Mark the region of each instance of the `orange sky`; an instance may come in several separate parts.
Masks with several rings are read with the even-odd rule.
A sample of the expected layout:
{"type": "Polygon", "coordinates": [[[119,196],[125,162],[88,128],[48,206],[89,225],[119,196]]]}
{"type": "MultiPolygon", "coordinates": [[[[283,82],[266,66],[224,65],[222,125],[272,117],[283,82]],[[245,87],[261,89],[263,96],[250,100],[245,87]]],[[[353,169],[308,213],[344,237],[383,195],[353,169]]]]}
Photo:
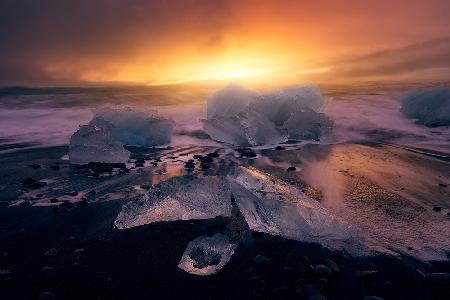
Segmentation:
{"type": "Polygon", "coordinates": [[[363,79],[414,77],[421,73],[437,77],[447,77],[450,66],[450,7],[448,0],[350,1],[319,0],[311,1],[245,1],[241,0],[219,1],[197,0],[165,1],[78,0],[56,1],[8,0],[0,2],[0,39],[8,42],[0,44],[0,82],[105,82],[114,81],[152,84],[221,79],[238,81],[249,76],[267,80],[300,80],[304,78],[318,79],[342,77],[363,79]]]}

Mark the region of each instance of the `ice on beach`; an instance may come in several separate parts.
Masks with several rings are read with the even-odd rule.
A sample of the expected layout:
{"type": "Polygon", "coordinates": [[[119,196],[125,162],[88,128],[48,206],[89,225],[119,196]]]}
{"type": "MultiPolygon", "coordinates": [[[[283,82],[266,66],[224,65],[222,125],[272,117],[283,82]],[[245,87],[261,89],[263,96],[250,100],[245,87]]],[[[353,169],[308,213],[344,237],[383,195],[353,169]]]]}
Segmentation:
{"type": "Polygon", "coordinates": [[[231,214],[231,207],[229,185],[227,181],[216,177],[208,177],[202,178],[190,176],[181,176],[162,182],[155,186],[145,195],[124,205],[115,222],[115,226],[120,229],[130,228],[155,222],[198,219],[208,219],[220,216],[225,216],[229,217],[231,214]]]}
{"type": "Polygon", "coordinates": [[[129,145],[149,147],[166,144],[170,142],[173,129],[175,125],[173,121],[157,115],[156,111],[146,110],[140,110],[128,107],[117,107],[115,108],[106,108],[98,109],[90,123],[108,129],[111,133],[112,137],[116,140],[125,145],[129,145]]]}
{"type": "Polygon", "coordinates": [[[277,235],[290,239],[307,242],[317,242],[333,248],[340,248],[348,244],[355,244],[359,235],[357,230],[348,224],[337,218],[315,200],[310,198],[294,187],[272,178],[268,175],[253,168],[238,167],[229,176],[232,192],[247,223],[252,230],[277,235]]]}
{"type": "Polygon", "coordinates": [[[215,117],[211,119],[203,120],[204,128],[213,139],[222,142],[237,146],[255,146],[281,143],[287,141],[287,135],[276,128],[274,124],[259,112],[247,109],[235,116],[229,117],[215,117]]]}
{"type": "Polygon", "coordinates": [[[306,108],[299,111],[293,112],[288,119],[283,125],[282,127],[287,130],[289,139],[294,140],[317,140],[322,136],[330,133],[332,129],[333,123],[325,114],[316,112],[310,109],[306,108]]]}
{"type": "Polygon", "coordinates": [[[314,111],[319,111],[324,104],[324,99],[319,87],[311,84],[312,85],[305,85],[272,91],[260,96],[258,101],[252,102],[250,105],[251,109],[258,111],[264,115],[278,126],[282,126],[290,117],[292,113],[308,109],[314,111]]]}
{"type": "Polygon", "coordinates": [[[179,268],[191,274],[203,276],[214,274],[221,270],[229,261],[234,253],[236,245],[232,244],[227,236],[220,233],[218,233],[211,236],[201,236],[189,242],[185,251],[182,256],[181,260],[178,265],[179,268]]]}
{"type": "Polygon", "coordinates": [[[72,136],[70,140],[69,151],[69,156],[71,163],[78,164],[85,164],[91,162],[118,163],[125,163],[129,158],[130,153],[125,149],[121,143],[113,139],[110,132],[106,129],[93,125],[83,125],[72,136]]]}
{"type": "Polygon", "coordinates": [[[406,117],[417,119],[418,123],[432,127],[450,125],[450,88],[446,87],[436,87],[434,88],[414,91],[409,93],[402,98],[402,106],[401,110],[406,117]]]}
{"type": "Polygon", "coordinates": [[[216,92],[208,99],[207,108],[207,118],[210,119],[216,117],[233,117],[245,110],[247,106],[251,103],[256,100],[257,93],[246,89],[236,84],[230,84],[223,89],[216,92]]]}
{"type": "Polygon", "coordinates": [[[208,100],[208,107],[207,120],[203,120],[204,128],[213,139],[237,146],[254,146],[276,144],[291,139],[303,140],[308,139],[317,139],[323,134],[331,129],[332,123],[325,115],[318,112],[324,104],[324,100],[320,90],[316,85],[306,85],[278,90],[260,95],[248,91],[233,84],[215,94],[208,100]]]}

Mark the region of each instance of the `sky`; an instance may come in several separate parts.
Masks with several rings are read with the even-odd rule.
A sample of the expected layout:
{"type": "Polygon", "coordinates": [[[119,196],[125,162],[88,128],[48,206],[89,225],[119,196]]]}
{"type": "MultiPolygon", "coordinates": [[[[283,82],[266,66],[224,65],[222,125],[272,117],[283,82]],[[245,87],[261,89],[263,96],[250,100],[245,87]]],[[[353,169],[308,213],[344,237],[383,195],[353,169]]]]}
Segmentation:
{"type": "Polygon", "coordinates": [[[43,84],[122,82],[150,84],[167,84],[193,81],[254,79],[282,81],[319,80],[436,79],[450,79],[450,6],[448,0],[317,0],[313,1],[219,0],[127,0],[0,0],[0,84],[43,84]]]}

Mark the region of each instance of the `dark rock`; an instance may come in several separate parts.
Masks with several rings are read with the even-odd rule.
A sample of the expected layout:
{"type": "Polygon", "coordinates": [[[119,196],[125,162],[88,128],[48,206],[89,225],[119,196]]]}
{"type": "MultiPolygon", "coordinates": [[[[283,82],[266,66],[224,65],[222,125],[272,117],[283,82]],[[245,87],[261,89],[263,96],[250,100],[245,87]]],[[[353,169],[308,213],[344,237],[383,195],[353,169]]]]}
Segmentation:
{"type": "Polygon", "coordinates": [[[210,152],[212,153],[208,153],[207,156],[207,157],[216,158],[220,157],[219,153],[215,152],[210,152]]]}
{"type": "Polygon", "coordinates": [[[322,264],[318,264],[320,265],[313,266],[312,269],[312,270],[315,275],[322,276],[329,276],[332,272],[330,268],[322,264]]]}
{"type": "Polygon", "coordinates": [[[330,267],[331,271],[336,273],[340,271],[340,270],[337,264],[333,261],[329,259],[327,259],[325,260],[325,264],[329,269],[330,267]]]}
{"type": "Polygon", "coordinates": [[[90,203],[87,199],[83,198],[79,203],[80,206],[88,206],[90,203]]]}
{"type": "Polygon", "coordinates": [[[192,157],[195,159],[200,160],[204,157],[201,155],[197,154],[192,157]]]}
{"type": "Polygon", "coordinates": [[[296,171],[296,167],[292,166],[291,166],[287,168],[287,171],[296,171]]]}
{"type": "Polygon", "coordinates": [[[355,277],[356,277],[362,280],[375,280],[378,275],[378,271],[374,270],[365,270],[361,271],[355,271],[354,273],[355,277]]]}
{"type": "Polygon", "coordinates": [[[56,248],[52,248],[50,249],[43,254],[46,256],[56,256],[58,252],[56,248]]]}
{"type": "Polygon", "coordinates": [[[29,166],[32,168],[37,169],[41,168],[41,165],[39,164],[33,164],[29,166]]]}
{"type": "Polygon", "coordinates": [[[439,183],[438,186],[444,188],[448,186],[447,184],[443,183],[439,183]]]}
{"type": "Polygon", "coordinates": [[[286,150],[286,148],[282,146],[278,146],[274,149],[278,151],[286,150]]]}
{"type": "Polygon", "coordinates": [[[442,208],[440,207],[433,207],[433,210],[436,212],[441,212],[442,210],[442,208]]]}
{"type": "Polygon", "coordinates": [[[49,266],[43,266],[41,269],[42,272],[50,271],[54,269],[53,267],[49,266]]]}
{"type": "Polygon", "coordinates": [[[256,264],[261,264],[267,262],[268,262],[271,260],[266,257],[262,255],[256,255],[254,258],[255,265],[256,264]]]}
{"type": "Polygon", "coordinates": [[[208,156],[205,156],[201,158],[200,161],[203,164],[209,164],[214,162],[213,158],[208,156]]]}
{"type": "Polygon", "coordinates": [[[41,300],[54,300],[56,298],[55,294],[47,291],[45,291],[40,293],[38,299],[41,300]]]}
{"type": "Polygon", "coordinates": [[[45,182],[39,181],[31,185],[31,188],[36,189],[42,188],[43,187],[47,185],[47,183],[45,182]]]}
{"type": "Polygon", "coordinates": [[[64,194],[69,196],[73,196],[74,197],[78,195],[78,192],[76,191],[71,191],[69,192],[65,192],[64,194]]]}
{"type": "Polygon", "coordinates": [[[195,165],[194,160],[189,160],[189,161],[185,163],[185,168],[188,169],[194,169],[195,167],[195,165]]]}
{"type": "Polygon", "coordinates": [[[308,299],[311,297],[319,294],[319,291],[311,285],[304,285],[304,286],[297,290],[297,292],[302,299],[308,299]]]}
{"type": "Polygon", "coordinates": [[[35,197],[37,198],[41,198],[45,195],[41,194],[36,194],[35,197]]]}
{"type": "Polygon", "coordinates": [[[56,198],[53,198],[49,200],[51,204],[52,203],[56,203],[60,200],[56,198]]]}
{"type": "Polygon", "coordinates": [[[80,167],[83,169],[86,169],[94,173],[111,173],[114,169],[118,169],[125,170],[127,166],[123,163],[107,163],[95,162],[91,162],[87,164],[80,167]]]}
{"type": "Polygon", "coordinates": [[[92,190],[87,193],[89,195],[94,195],[98,193],[94,190],[92,190]]]}
{"type": "Polygon", "coordinates": [[[257,156],[256,152],[249,148],[244,148],[242,149],[238,149],[236,150],[240,153],[240,157],[253,158],[257,156]]]}
{"type": "Polygon", "coordinates": [[[51,168],[49,169],[56,170],[60,170],[60,166],[58,165],[53,165],[49,167],[51,168]]]}
{"type": "Polygon", "coordinates": [[[38,181],[30,177],[25,179],[21,182],[26,185],[31,185],[37,183],[38,181]]]}

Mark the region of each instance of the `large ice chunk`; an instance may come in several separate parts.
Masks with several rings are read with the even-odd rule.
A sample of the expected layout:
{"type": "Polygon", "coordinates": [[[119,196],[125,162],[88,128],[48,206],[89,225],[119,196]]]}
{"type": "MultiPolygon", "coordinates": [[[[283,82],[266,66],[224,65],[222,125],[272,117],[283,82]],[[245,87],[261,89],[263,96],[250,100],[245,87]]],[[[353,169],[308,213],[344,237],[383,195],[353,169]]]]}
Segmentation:
{"type": "Polygon", "coordinates": [[[232,244],[227,236],[220,233],[218,233],[210,237],[206,236],[201,236],[189,242],[185,251],[178,265],[179,268],[191,274],[203,276],[214,274],[221,270],[229,261],[234,253],[236,245],[232,244]]]}
{"type": "Polygon", "coordinates": [[[207,108],[207,118],[210,119],[214,117],[231,117],[235,116],[246,109],[246,108],[251,102],[256,101],[257,93],[246,89],[236,84],[230,84],[223,89],[216,92],[208,99],[207,108]]]}
{"type": "Polygon", "coordinates": [[[231,214],[231,209],[229,183],[225,180],[214,177],[209,177],[201,178],[190,176],[180,176],[160,183],[152,188],[146,195],[124,205],[115,222],[115,226],[120,229],[130,228],[155,222],[168,221],[198,219],[207,219],[219,216],[224,216],[229,217],[231,214]]]}
{"type": "Polygon", "coordinates": [[[401,110],[406,117],[417,119],[418,123],[432,127],[450,125],[450,88],[446,87],[436,87],[434,88],[414,91],[409,93],[402,98],[402,106],[401,110]]]}
{"type": "Polygon", "coordinates": [[[112,138],[110,132],[106,129],[93,125],[80,126],[79,130],[74,133],[70,139],[69,152],[69,156],[71,163],[78,164],[85,164],[91,162],[118,163],[125,163],[129,158],[129,151],[123,148],[123,145],[112,138]]]}
{"type": "Polygon", "coordinates": [[[140,110],[128,107],[117,107],[113,108],[104,108],[96,110],[93,120],[89,123],[109,129],[113,138],[125,145],[130,145],[148,147],[166,144],[170,142],[173,129],[175,124],[172,120],[158,116],[156,112],[151,110],[140,110]]]}
{"type": "Polygon", "coordinates": [[[288,138],[298,140],[312,139],[316,140],[331,128],[332,123],[325,115],[318,112],[324,104],[324,99],[318,85],[305,85],[278,90],[257,96],[253,93],[234,85],[229,86],[213,95],[208,102],[207,120],[203,120],[204,128],[213,139],[238,146],[254,146],[275,144],[285,142],[288,138]]]}
{"type": "Polygon", "coordinates": [[[278,130],[272,122],[259,112],[247,109],[235,116],[229,117],[215,117],[211,119],[202,120],[204,127],[212,139],[237,146],[254,146],[272,144],[277,144],[287,140],[287,135],[278,130]]]}
{"type": "Polygon", "coordinates": [[[264,115],[278,126],[282,126],[290,117],[293,112],[301,111],[305,109],[309,109],[313,111],[319,111],[324,104],[324,99],[319,87],[311,84],[312,85],[305,85],[272,91],[265,94],[261,95],[259,101],[255,101],[249,105],[254,110],[258,111],[264,115]]]}
{"type": "Polygon", "coordinates": [[[358,234],[357,230],[334,216],[315,200],[311,199],[302,192],[294,187],[272,178],[268,175],[253,168],[238,167],[229,176],[232,192],[247,223],[252,230],[281,236],[291,239],[308,242],[317,242],[333,248],[343,248],[347,243],[354,244],[358,234]]]}
{"type": "Polygon", "coordinates": [[[333,123],[325,114],[316,112],[313,109],[305,108],[298,111],[292,112],[288,119],[282,126],[288,133],[289,139],[294,140],[318,140],[322,136],[327,134],[331,132],[332,127],[333,123]]]}

